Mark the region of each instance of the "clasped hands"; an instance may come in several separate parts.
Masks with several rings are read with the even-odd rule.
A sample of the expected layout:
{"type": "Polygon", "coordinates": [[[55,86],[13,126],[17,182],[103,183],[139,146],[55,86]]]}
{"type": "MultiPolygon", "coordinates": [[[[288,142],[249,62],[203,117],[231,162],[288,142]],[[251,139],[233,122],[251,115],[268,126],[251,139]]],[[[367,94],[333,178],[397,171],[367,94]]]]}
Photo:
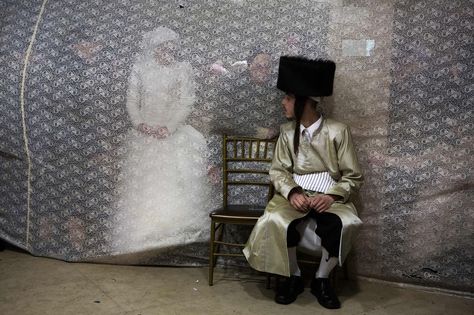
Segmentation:
{"type": "Polygon", "coordinates": [[[313,196],[306,196],[303,192],[299,191],[294,191],[296,192],[291,192],[288,199],[290,203],[297,211],[301,212],[306,213],[312,209],[317,212],[321,213],[329,209],[336,199],[336,197],[331,195],[320,194],[313,196]]]}
{"type": "Polygon", "coordinates": [[[147,135],[152,136],[158,139],[163,139],[169,136],[170,134],[168,129],[165,125],[165,127],[160,126],[152,127],[144,123],[141,123],[137,126],[137,130],[147,135]]]}

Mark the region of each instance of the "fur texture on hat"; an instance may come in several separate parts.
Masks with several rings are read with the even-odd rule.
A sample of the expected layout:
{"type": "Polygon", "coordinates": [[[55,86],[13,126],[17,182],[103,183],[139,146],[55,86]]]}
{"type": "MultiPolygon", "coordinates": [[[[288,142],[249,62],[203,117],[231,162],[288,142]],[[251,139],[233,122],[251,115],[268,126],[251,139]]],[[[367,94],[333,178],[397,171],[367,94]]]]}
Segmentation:
{"type": "Polygon", "coordinates": [[[302,96],[328,96],[332,95],[335,70],[336,66],[333,61],[320,59],[312,60],[303,57],[293,56],[280,56],[278,79],[277,84],[277,88],[287,93],[302,96]]]}

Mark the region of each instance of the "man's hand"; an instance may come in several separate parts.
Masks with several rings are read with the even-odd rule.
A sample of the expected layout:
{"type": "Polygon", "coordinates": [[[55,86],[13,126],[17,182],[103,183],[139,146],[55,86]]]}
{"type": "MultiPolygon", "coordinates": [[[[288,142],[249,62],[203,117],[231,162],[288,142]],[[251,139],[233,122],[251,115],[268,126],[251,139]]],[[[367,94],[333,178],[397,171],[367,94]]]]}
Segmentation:
{"type": "Polygon", "coordinates": [[[295,191],[290,193],[289,198],[288,198],[291,205],[298,211],[305,213],[309,211],[311,207],[310,206],[310,200],[303,192],[296,190],[295,191]]]}
{"type": "Polygon", "coordinates": [[[314,209],[316,212],[321,213],[329,209],[336,199],[336,197],[335,196],[322,194],[317,195],[309,198],[309,202],[310,208],[314,209]]]}

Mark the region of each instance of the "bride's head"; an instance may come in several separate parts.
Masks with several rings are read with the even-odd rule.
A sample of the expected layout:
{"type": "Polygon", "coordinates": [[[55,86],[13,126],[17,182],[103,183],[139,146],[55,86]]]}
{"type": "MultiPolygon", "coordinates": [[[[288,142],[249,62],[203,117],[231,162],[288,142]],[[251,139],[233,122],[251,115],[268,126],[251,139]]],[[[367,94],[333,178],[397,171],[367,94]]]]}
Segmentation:
{"type": "Polygon", "coordinates": [[[174,41],[168,41],[163,43],[154,49],[154,53],[153,56],[155,61],[159,64],[166,65],[170,65],[176,62],[175,56],[176,54],[176,42],[174,41]]]}
{"type": "Polygon", "coordinates": [[[176,62],[175,56],[178,43],[179,35],[175,32],[165,27],[158,27],[152,31],[145,33],[142,40],[141,47],[143,51],[143,56],[147,59],[151,59],[160,64],[164,65],[168,65],[172,64],[176,62]]]}

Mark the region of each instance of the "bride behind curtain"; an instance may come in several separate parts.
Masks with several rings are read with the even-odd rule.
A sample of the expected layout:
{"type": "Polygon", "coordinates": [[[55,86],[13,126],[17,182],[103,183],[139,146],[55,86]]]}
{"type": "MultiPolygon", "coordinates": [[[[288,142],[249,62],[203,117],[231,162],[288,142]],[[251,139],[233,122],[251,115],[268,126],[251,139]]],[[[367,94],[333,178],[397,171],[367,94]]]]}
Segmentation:
{"type": "Polygon", "coordinates": [[[135,61],[129,80],[127,95],[127,108],[133,127],[128,133],[126,158],[123,163],[119,199],[114,246],[116,253],[130,253],[163,248],[204,240],[208,229],[208,213],[210,209],[210,188],[207,177],[207,163],[205,158],[206,142],[204,136],[191,126],[184,123],[192,108],[195,98],[191,64],[187,62],[177,62],[174,57],[177,48],[178,34],[166,27],[159,27],[143,36],[142,52],[135,61]]]}

